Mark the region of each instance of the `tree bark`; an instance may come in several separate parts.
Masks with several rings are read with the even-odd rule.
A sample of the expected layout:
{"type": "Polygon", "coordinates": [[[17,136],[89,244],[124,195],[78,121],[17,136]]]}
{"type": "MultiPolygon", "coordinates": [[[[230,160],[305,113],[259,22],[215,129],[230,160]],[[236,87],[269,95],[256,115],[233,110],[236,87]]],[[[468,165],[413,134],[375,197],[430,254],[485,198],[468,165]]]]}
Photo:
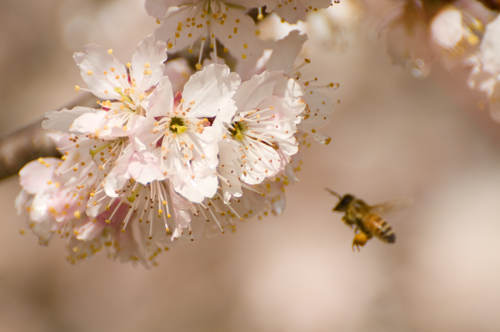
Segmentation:
{"type": "MultiPolygon", "coordinates": [[[[52,140],[47,134],[52,131],[41,128],[41,123],[44,118],[41,118],[25,127],[5,136],[0,139],[0,180],[8,177],[17,174],[24,165],[33,160],[43,157],[60,157],[61,155],[56,149],[55,145],[52,140]]],[[[67,108],[70,109],[76,106],[90,106],[97,100],[90,92],[81,92],[80,95],[59,109],[67,108]]]]}

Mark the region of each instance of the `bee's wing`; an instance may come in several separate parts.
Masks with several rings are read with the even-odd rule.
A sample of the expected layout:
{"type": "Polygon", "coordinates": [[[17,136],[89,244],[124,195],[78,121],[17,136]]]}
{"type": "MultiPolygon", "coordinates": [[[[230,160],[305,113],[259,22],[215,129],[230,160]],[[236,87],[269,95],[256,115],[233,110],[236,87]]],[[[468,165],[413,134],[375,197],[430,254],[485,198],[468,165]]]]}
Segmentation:
{"type": "Polygon", "coordinates": [[[414,202],[413,198],[409,197],[400,197],[402,198],[393,199],[386,202],[371,206],[369,208],[370,213],[374,213],[380,215],[387,216],[398,211],[402,210],[411,206],[414,202]]]}

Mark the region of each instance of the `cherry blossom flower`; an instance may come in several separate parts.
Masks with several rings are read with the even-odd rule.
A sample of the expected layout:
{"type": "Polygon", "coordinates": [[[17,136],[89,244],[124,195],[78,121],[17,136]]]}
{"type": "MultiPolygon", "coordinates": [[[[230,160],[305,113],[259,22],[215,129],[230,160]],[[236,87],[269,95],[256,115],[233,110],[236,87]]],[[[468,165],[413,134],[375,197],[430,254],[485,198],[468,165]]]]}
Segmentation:
{"type": "Polygon", "coordinates": [[[441,9],[432,20],[430,26],[431,37],[438,50],[444,57],[445,65],[450,69],[460,63],[473,52],[476,50],[482,36],[484,28],[483,24],[479,18],[479,10],[475,10],[466,6],[471,2],[464,2],[462,6],[456,5],[448,5],[441,9]]]}
{"type": "Polygon", "coordinates": [[[54,158],[41,158],[27,164],[20,172],[20,183],[23,188],[16,200],[16,207],[19,213],[26,212],[29,217],[28,227],[37,235],[41,244],[46,245],[53,234],[57,231],[61,232],[71,219],[78,218],[84,213],[86,201],[86,197],[78,195],[76,191],[65,185],[68,178],[57,174],[56,169],[62,160],[54,158]]]}
{"type": "Polygon", "coordinates": [[[201,69],[202,55],[205,43],[208,43],[217,53],[216,40],[220,41],[224,46],[224,52],[229,52],[238,59],[244,60],[248,58],[259,57],[262,52],[262,48],[258,37],[259,31],[255,26],[254,20],[245,14],[245,9],[259,6],[256,0],[234,0],[225,2],[220,0],[197,0],[193,1],[179,0],[174,1],[164,0],[146,0],[146,11],[160,22],[161,26],[155,32],[156,37],[166,41],[169,52],[175,52],[189,46],[189,52],[193,52],[194,43],[201,40],[200,53],[197,69],[201,69]],[[179,6],[178,9],[172,6],[179,6]]]}
{"type": "MultiPolygon", "coordinates": [[[[87,203],[89,196],[90,187],[79,186],[78,176],[67,172],[62,174],[59,171],[63,163],[60,159],[52,158],[44,158],[27,164],[20,173],[21,177],[20,182],[23,188],[15,202],[19,213],[26,212],[29,217],[28,227],[38,236],[41,244],[47,245],[53,234],[57,233],[64,237],[68,238],[68,260],[73,263],[91,256],[98,251],[105,245],[108,250],[108,254],[112,258],[120,257],[121,261],[136,260],[143,256],[135,250],[136,246],[130,231],[121,229],[121,218],[111,218],[110,214],[115,212],[107,210],[99,214],[94,219],[86,215],[87,203]],[[108,219],[112,219],[113,223],[108,219]]],[[[120,210],[122,215],[125,211],[122,207],[120,210]]]]}
{"type": "MultiPolygon", "coordinates": [[[[253,77],[240,85],[234,97],[235,102],[238,110],[228,126],[228,130],[225,135],[238,142],[240,146],[239,152],[242,163],[242,181],[248,184],[257,184],[262,182],[266,177],[275,176],[298,150],[295,134],[296,126],[301,120],[300,115],[305,108],[305,104],[302,99],[302,91],[293,79],[289,79],[278,71],[267,71],[253,77]]],[[[213,126],[224,127],[221,120],[216,119],[213,126]]]]}
{"type": "Polygon", "coordinates": [[[429,63],[438,57],[443,61],[446,67],[450,69],[462,63],[468,55],[474,51],[482,35],[484,24],[491,20],[491,12],[475,1],[469,0],[458,1],[451,4],[444,2],[436,6],[425,6],[425,1],[415,0],[407,0],[404,4],[387,15],[380,29],[385,38],[388,52],[393,61],[409,68],[413,75],[419,77],[424,77],[430,73],[429,63]]]}
{"type": "Polygon", "coordinates": [[[282,70],[287,76],[295,78],[303,91],[303,99],[306,104],[304,119],[298,125],[298,129],[305,135],[309,134],[313,136],[315,140],[323,144],[329,144],[330,138],[322,133],[318,132],[318,129],[327,125],[330,120],[329,116],[333,113],[334,107],[332,101],[320,90],[326,88],[330,89],[338,87],[338,84],[330,83],[322,85],[316,85],[317,78],[309,80],[304,80],[299,70],[311,61],[307,59],[295,67],[293,66],[304,42],[307,40],[307,36],[299,34],[299,31],[295,30],[290,32],[288,36],[278,41],[274,50],[270,57],[266,68],[269,70],[282,70]]]}
{"type": "Polygon", "coordinates": [[[295,23],[299,20],[305,21],[307,13],[312,12],[318,11],[318,9],[326,8],[332,5],[332,0],[259,0],[260,6],[266,6],[266,12],[270,13],[274,11],[285,20],[290,23],[295,23]]]}
{"type": "Polygon", "coordinates": [[[500,15],[496,19],[486,26],[486,31],[478,52],[468,59],[469,63],[473,65],[473,69],[469,81],[470,87],[485,93],[488,98],[491,113],[495,120],[500,121],[500,56],[500,40],[498,36],[500,33],[500,15]]]}
{"type": "Polygon", "coordinates": [[[101,103],[101,110],[79,107],[72,110],[63,110],[59,112],[51,111],[46,114],[47,119],[43,124],[43,128],[57,130],[63,132],[74,132],[84,134],[90,133],[111,139],[128,135],[136,129],[140,124],[141,119],[145,116],[150,95],[164,73],[165,67],[164,63],[167,59],[165,42],[156,40],[150,34],[139,43],[137,49],[130,62],[125,65],[115,58],[112,50],[106,50],[96,44],[90,44],[85,47],[85,53],[75,53],[74,58],[80,69],[82,77],[90,89],[81,88],[77,86],[77,90],[88,90],[96,96],[107,100],[101,103]]]}
{"type": "MultiPolygon", "coordinates": [[[[339,88],[339,84],[335,83],[321,84],[317,84],[318,80],[316,77],[308,80],[304,79],[302,69],[312,61],[306,59],[294,66],[301,51],[304,43],[307,39],[307,35],[299,33],[299,30],[291,30],[286,36],[275,43],[275,47],[265,58],[264,55],[254,67],[246,66],[239,66],[238,71],[243,78],[249,77],[253,74],[261,74],[265,69],[273,71],[281,71],[287,76],[295,79],[303,91],[303,99],[307,105],[303,116],[303,120],[297,126],[301,134],[299,135],[305,138],[309,135],[322,144],[328,144],[331,139],[327,136],[317,130],[327,125],[330,120],[330,116],[333,112],[334,106],[331,100],[322,90],[339,88]]],[[[311,144],[306,142],[307,145],[311,144]]]]}
{"type": "MultiPolygon", "coordinates": [[[[67,259],[70,263],[75,264],[79,261],[90,258],[105,247],[109,258],[118,259],[122,262],[126,262],[130,261],[134,262],[141,261],[147,268],[146,260],[134,236],[132,228],[122,229],[118,218],[112,219],[110,216],[113,210],[108,210],[93,218],[87,218],[82,222],[78,222],[74,229],[73,234],[69,237],[67,245],[67,259]],[[113,219],[113,222],[108,221],[113,219]]],[[[120,206],[120,214],[126,214],[129,210],[124,206],[120,206]]]]}
{"type": "Polygon", "coordinates": [[[159,156],[159,164],[164,174],[169,176],[175,190],[192,202],[200,202],[206,197],[210,197],[214,195],[218,185],[216,170],[218,163],[218,141],[222,138],[214,128],[210,126],[208,118],[231,117],[235,111],[231,98],[240,82],[239,76],[235,73],[230,73],[228,66],[212,64],[192,76],[186,84],[182,93],[182,98],[175,103],[170,81],[167,77],[163,78],[158,87],[151,97],[151,106],[148,116],[148,123],[138,135],[139,139],[145,144],[155,148],[154,152],[159,156]]]}

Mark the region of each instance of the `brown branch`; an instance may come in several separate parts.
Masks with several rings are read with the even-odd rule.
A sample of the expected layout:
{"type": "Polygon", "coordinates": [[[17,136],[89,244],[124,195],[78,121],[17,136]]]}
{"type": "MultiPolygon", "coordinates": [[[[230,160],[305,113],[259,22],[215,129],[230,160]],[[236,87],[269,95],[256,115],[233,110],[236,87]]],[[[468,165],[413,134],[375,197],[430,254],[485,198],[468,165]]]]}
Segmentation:
{"type": "MultiPolygon", "coordinates": [[[[21,129],[5,136],[0,139],[0,180],[18,173],[21,168],[27,163],[41,157],[61,157],[50,137],[46,135],[51,131],[42,129],[41,124],[43,117],[21,129]]],[[[76,106],[90,106],[95,102],[96,98],[90,93],[83,91],[80,95],[59,109],[67,108],[70,109],[76,106]]]]}

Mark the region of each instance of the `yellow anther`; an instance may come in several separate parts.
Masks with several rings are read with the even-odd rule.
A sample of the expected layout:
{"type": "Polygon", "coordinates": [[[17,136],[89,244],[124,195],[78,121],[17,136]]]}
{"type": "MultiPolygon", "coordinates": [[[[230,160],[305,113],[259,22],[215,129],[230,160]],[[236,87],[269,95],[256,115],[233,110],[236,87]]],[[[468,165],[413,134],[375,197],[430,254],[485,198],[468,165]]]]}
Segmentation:
{"type": "Polygon", "coordinates": [[[108,54],[112,54],[113,53],[113,49],[109,49],[108,52],[108,54]]]}
{"type": "Polygon", "coordinates": [[[80,88],[77,84],[75,87],[76,92],[77,91],[81,90],[80,89],[80,88]]]}
{"type": "Polygon", "coordinates": [[[88,70],[87,73],[88,76],[90,76],[94,73],[90,70],[88,70]]]}

